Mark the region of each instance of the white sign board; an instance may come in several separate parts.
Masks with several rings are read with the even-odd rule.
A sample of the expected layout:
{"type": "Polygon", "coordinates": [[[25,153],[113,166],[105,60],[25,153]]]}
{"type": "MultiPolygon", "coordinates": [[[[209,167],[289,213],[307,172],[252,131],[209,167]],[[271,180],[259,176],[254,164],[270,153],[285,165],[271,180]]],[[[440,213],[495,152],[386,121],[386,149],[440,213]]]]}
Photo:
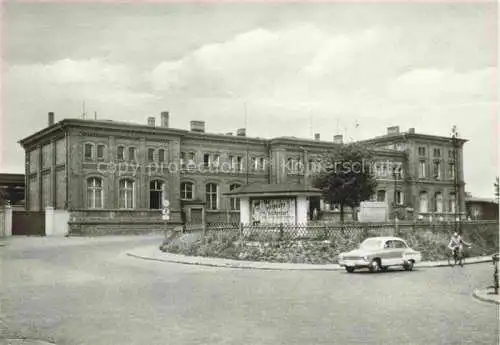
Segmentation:
{"type": "Polygon", "coordinates": [[[170,204],[169,200],[165,200],[167,199],[163,200],[163,204],[162,217],[163,220],[170,220],[170,204]]]}
{"type": "Polygon", "coordinates": [[[259,224],[277,224],[281,223],[286,224],[294,224],[296,217],[296,207],[294,198],[284,198],[280,199],[251,199],[251,222],[259,224]]]}
{"type": "Polygon", "coordinates": [[[360,205],[358,218],[360,222],[383,222],[387,221],[388,209],[388,205],[384,202],[372,202],[366,201],[368,202],[361,202],[360,205]]]}

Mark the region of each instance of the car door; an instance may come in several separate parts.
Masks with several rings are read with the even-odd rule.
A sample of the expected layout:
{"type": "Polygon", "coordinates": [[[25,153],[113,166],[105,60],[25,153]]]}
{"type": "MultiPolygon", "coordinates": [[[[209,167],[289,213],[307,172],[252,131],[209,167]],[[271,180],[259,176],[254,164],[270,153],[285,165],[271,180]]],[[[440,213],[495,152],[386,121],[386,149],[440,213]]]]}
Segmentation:
{"type": "Polygon", "coordinates": [[[394,264],[403,264],[403,262],[404,254],[408,248],[407,249],[407,245],[402,241],[400,240],[395,240],[393,241],[394,249],[392,258],[394,262],[394,264]]]}
{"type": "Polygon", "coordinates": [[[386,240],[383,247],[381,255],[382,264],[383,266],[388,265],[393,265],[394,263],[394,255],[395,257],[394,250],[394,241],[392,240],[386,240]]]}

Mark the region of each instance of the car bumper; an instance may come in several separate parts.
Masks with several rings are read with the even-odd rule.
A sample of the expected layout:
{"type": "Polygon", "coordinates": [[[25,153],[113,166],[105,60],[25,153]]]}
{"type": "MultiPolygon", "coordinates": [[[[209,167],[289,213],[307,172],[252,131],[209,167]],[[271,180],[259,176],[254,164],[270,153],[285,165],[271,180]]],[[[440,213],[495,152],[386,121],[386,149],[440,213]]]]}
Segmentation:
{"type": "Polygon", "coordinates": [[[359,260],[339,260],[339,266],[344,267],[350,267],[363,268],[368,267],[370,266],[370,262],[362,259],[357,259],[359,260]]]}

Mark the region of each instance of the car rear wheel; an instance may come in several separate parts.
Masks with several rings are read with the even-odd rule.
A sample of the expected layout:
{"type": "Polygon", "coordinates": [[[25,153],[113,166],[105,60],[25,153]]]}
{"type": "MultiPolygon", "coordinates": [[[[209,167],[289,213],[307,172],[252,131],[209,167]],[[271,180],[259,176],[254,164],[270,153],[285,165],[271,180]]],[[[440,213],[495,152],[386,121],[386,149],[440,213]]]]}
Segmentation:
{"type": "Polygon", "coordinates": [[[354,272],[355,268],[354,267],[350,267],[346,266],[345,268],[348,273],[350,273],[354,272]]]}
{"type": "Polygon", "coordinates": [[[381,270],[385,272],[388,271],[389,267],[387,266],[381,266],[381,270]]]}
{"type": "Polygon", "coordinates": [[[369,268],[370,272],[376,272],[380,270],[380,261],[377,259],[375,259],[371,261],[369,268]]]}
{"type": "Polygon", "coordinates": [[[414,266],[414,262],[412,260],[408,260],[410,261],[405,262],[403,266],[403,268],[407,271],[412,271],[414,266]]]}

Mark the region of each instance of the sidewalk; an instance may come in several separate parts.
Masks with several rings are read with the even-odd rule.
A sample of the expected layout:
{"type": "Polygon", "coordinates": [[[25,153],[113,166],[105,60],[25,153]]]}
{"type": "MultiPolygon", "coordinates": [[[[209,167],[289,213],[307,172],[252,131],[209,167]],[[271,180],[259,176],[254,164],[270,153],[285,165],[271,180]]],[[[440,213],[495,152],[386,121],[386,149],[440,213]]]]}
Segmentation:
{"type": "Polygon", "coordinates": [[[500,295],[492,293],[495,291],[491,288],[489,289],[478,289],[474,290],[473,296],[477,299],[481,301],[500,305],[500,295]]]}
{"type": "MultiPolygon", "coordinates": [[[[245,269],[276,270],[298,270],[321,271],[328,271],[343,270],[344,268],[336,264],[311,264],[277,263],[238,260],[204,257],[198,257],[186,256],[177,254],[167,253],[160,251],[159,246],[147,246],[135,248],[126,252],[126,255],[140,259],[173,263],[214,267],[236,268],[245,269]]],[[[448,266],[447,260],[432,262],[422,262],[415,265],[416,268],[427,268],[448,266]]],[[[491,262],[491,256],[468,258],[465,265],[478,263],[491,262]]]]}

